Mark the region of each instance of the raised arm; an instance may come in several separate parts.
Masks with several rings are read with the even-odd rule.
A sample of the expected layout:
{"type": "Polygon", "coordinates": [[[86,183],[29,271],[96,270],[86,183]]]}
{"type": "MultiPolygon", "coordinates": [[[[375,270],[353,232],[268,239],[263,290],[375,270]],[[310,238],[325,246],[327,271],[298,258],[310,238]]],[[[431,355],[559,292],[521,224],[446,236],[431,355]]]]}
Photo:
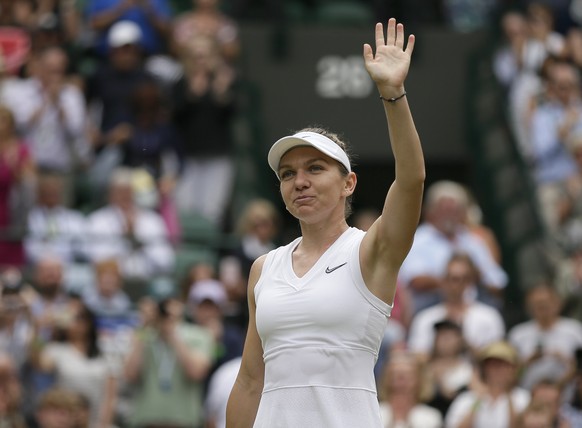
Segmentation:
{"type": "Polygon", "coordinates": [[[262,345],[256,327],[255,314],[256,310],[254,288],[260,276],[265,257],[263,256],[255,261],[251,269],[248,287],[249,321],[246,339],[239,372],[228,401],[226,417],[226,428],[251,428],[254,423],[262,391],[264,379],[264,366],[262,345]]]}
{"type": "Polygon", "coordinates": [[[419,221],[425,176],[424,160],[420,141],[407,100],[404,83],[407,76],[415,41],[414,35],[410,35],[405,43],[404,26],[392,18],[388,23],[386,37],[383,24],[376,24],[375,33],[375,53],[369,44],[364,45],[364,60],[367,71],[376,84],[385,110],[391,146],[395,160],[395,180],[390,187],[386,197],[381,216],[368,231],[362,243],[360,255],[363,277],[370,290],[387,303],[392,304],[394,296],[398,271],[412,244],[414,234],[419,221]]]}

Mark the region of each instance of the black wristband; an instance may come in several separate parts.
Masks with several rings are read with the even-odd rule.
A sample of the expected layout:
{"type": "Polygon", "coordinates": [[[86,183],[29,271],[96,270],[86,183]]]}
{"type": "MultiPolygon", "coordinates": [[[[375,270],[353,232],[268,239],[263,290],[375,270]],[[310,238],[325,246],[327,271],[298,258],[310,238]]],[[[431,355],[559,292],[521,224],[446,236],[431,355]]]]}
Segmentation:
{"type": "Polygon", "coordinates": [[[406,90],[404,93],[399,96],[391,98],[385,98],[380,95],[379,98],[384,101],[386,101],[392,103],[396,102],[397,101],[407,95],[406,90]]]}

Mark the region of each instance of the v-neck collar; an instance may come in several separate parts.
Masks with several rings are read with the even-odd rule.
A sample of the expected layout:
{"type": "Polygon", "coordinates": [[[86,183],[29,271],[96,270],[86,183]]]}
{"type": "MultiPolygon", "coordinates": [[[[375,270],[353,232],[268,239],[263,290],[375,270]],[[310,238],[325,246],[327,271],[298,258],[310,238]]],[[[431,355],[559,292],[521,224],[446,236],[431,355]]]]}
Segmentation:
{"type": "Polygon", "coordinates": [[[302,288],[305,283],[309,282],[312,277],[325,268],[331,253],[332,249],[336,248],[342,242],[352,229],[350,226],[331,244],[307,272],[301,277],[297,276],[293,267],[293,253],[297,247],[301,242],[302,238],[301,237],[296,240],[291,247],[287,255],[288,259],[284,273],[285,280],[296,290],[302,288]]]}

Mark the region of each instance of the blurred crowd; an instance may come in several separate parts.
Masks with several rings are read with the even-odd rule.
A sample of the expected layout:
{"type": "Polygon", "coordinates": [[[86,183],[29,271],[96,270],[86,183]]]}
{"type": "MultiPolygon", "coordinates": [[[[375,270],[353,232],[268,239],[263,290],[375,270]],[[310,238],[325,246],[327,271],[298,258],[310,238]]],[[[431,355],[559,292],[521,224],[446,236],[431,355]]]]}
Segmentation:
{"type": "MultiPolygon", "coordinates": [[[[247,323],[246,282],[252,261],[282,243],[282,213],[267,198],[251,197],[235,216],[231,207],[236,176],[236,135],[232,128],[241,112],[242,48],[239,33],[241,22],[250,17],[284,13],[287,1],[215,0],[0,0],[0,428],[224,428],[225,405],[239,367],[247,323]],[[191,242],[198,235],[235,237],[229,244],[191,242]]],[[[376,374],[382,417],[386,427],[582,428],[582,109],[580,71],[582,64],[582,1],[547,1],[443,0],[423,3],[423,12],[409,17],[420,22],[445,24],[459,32],[499,26],[500,43],[492,59],[493,70],[507,94],[508,118],[535,187],[553,269],[552,275],[525,291],[523,302],[527,317],[511,326],[506,319],[508,278],[498,237],[484,224],[478,201],[467,186],[448,180],[434,182],[426,190],[422,218],[411,250],[402,267],[393,312],[379,353],[376,374]]],[[[378,18],[397,10],[405,16],[414,1],[360,1],[378,18]]],[[[374,208],[360,207],[348,221],[365,231],[379,214],[374,208]]],[[[325,1],[296,1],[313,9],[325,1]]]]}

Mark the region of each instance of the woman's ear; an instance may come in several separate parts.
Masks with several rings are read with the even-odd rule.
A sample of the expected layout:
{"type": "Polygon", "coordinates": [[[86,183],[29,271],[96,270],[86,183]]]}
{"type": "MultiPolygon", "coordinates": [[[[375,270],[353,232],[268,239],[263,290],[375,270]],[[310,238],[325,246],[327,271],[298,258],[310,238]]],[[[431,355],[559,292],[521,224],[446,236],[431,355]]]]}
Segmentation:
{"type": "Polygon", "coordinates": [[[354,172],[350,172],[346,177],[344,191],[346,195],[346,197],[352,195],[354,192],[356,187],[357,181],[357,177],[355,173],[354,172]]]}

